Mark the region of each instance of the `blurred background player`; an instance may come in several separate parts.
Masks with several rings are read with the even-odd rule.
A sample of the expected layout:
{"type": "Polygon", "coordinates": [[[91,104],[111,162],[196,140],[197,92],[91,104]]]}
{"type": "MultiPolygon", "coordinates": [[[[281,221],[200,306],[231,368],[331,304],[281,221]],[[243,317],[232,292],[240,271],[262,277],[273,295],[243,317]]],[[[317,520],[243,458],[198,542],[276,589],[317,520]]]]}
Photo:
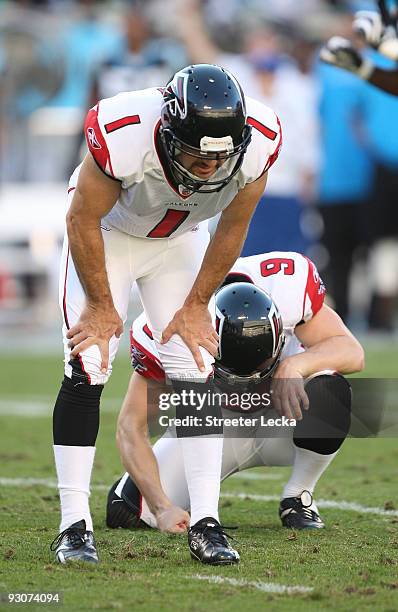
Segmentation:
{"type": "MultiPolygon", "coordinates": [[[[217,327],[220,337],[219,355],[215,365],[216,391],[230,393],[261,393],[272,389],[272,409],[259,411],[268,418],[281,415],[298,420],[296,428],[280,428],[270,433],[258,426],[230,429],[224,439],[222,479],[240,470],[260,465],[293,465],[292,474],[282,493],[279,512],[283,525],[297,529],[320,528],[324,526],[312,497],[316,483],[337,453],[349,430],[351,397],[348,383],[336,372],[345,373],[361,370],[364,366],[363,350],[335,312],[324,304],[325,290],[313,262],[294,252],[272,252],[238,259],[216,297],[217,327]]],[[[134,322],[131,332],[132,357],[135,368],[118,422],[118,441],[123,463],[133,479],[126,475],[112,487],[108,498],[107,523],[109,527],[134,526],[140,521],[165,531],[179,532],[185,520],[184,510],[189,509],[186,484],[181,467],[181,455],[172,428],[156,443],[152,451],[148,435],[149,412],[159,406],[158,395],[164,391],[164,374],[144,314],[134,322]],[[156,508],[160,499],[168,509],[168,514],[157,516],[156,508]]],[[[216,522],[212,528],[218,536],[219,541],[205,547],[190,546],[192,556],[204,562],[215,564],[234,561],[227,551],[218,548],[225,537],[222,527],[216,522]]],[[[228,418],[249,412],[252,418],[259,406],[229,407],[227,398],[223,415],[228,418]]],[[[188,533],[194,543],[194,525],[188,533]]]]}
{"type": "MultiPolygon", "coordinates": [[[[369,230],[368,238],[371,246],[369,267],[372,291],[369,316],[369,324],[372,329],[383,330],[389,332],[394,329],[395,306],[398,293],[398,272],[394,263],[398,258],[398,215],[395,203],[398,191],[398,137],[394,127],[390,131],[391,119],[398,111],[397,101],[382,94],[381,91],[398,96],[398,3],[381,0],[378,4],[380,11],[359,11],[355,16],[352,27],[362,48],[365,43],[370,49],[363,55],[349,38],[336,36],[330,39],[319,52],[321,60],[333,66],[341,68],[378,88],[369,92],[361,111],[366,113],[371,104],[372,111],[368,115],[367,144],[371,145],[374,155],[374,170],[373,187],[366,216],[369,230]],[[390,137],[384,138],[387,130],[390,137]]],[[[331,218],[330,232],[353,231],[352,223],[338,228],[331,218]]],[[[342,252],[335,251],[340,259],[342,252]]],[[[356,227],[361,226],[357,219],[356,227]]],[[[355,230],[352,236],[358,236],[355,230]]],[[[347,312],[346,303],[343,309],[347,312]]]]}
{"type": "MultiPolygon", "coordinates": [[[[351,72],[386,92],[398,96],[398,69],[393,70],[394,64],[387,64],[387,69],[376,65],[368,58],[362,56],[352,42],[346,38],[337,36],[331,38],[320,51],[321,60],[351,72]]],[[[360,11],[356,13],[353,25],[353,32],[365,43],[393,62],[398,62],[398,4],[393,0],[381,0],[378,4],[380,8],[380,13],[375,11],[360,11]]]]}

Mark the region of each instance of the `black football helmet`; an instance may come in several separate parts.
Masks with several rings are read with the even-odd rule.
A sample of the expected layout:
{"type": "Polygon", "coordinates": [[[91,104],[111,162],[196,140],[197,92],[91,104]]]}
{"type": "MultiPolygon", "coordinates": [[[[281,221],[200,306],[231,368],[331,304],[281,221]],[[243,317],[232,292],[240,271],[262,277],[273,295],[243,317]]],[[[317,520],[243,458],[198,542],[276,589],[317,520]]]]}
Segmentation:
{"type": "Polygon", "coordinates": [[[238,82],[227,70],[215,65],[200,64],[187,67],[176,73],[164,90],[161,108],[161,124],[160,133],[165,153],[173,178],[191,192],[211,193],[221,190],[239,170],[242,164],[244,155],[251,139],[251,128],[246,122],[246,113],[244,95],[238,82]],[[178,156],[182,152],[201,159],[224,161],[223,165],[217,170],[215,180],[204,180],[192,174],[178,162],[178,156]]]}
{"type": "Polygon", "coordinates": [[[250,282],[234,282],[221,288],[216,295],[216,329],[219,335],[219,352],[215,362],[215,378],[233,384],[246,384],[259,382],[273,373],[278,364],[285,340],[281,316],[276,305],[269,294],[250,282]]]}

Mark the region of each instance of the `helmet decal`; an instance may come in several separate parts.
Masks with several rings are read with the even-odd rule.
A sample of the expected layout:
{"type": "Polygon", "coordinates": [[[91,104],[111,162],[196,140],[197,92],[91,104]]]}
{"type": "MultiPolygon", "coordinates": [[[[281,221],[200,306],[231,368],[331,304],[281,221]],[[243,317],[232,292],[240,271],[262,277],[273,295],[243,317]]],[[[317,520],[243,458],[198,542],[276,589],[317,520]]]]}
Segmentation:
{"type": "Polygon", "coordinates": [[[179,70],[174,76],[172,80],[169,84],[166,90],[170,97],[165,99],[165,104],[168,108],[172,116],[184,119],[187,117],[187,87],[189,74],[179,70]]]}
{"type": "MultiPolygon", "coordinates": [[[[224,324],[225,318],[224,314],[222,313],[216,305],[216,312],[215,329],[220,338],[221,338],[222,330],[224,324]]],[[[215,358],[219,360],[221,359],[221,342],[219,342],[218,347],[217,354],[215,358]]]]}
{"type": "Polygon", "coordinates": [[[200,141],[200,150],[205,154],[209,152],[225,151],[230,153],[233,152],[234,147],[232,137],[228,135],[224,137],[217,138],[206,136],[202,137],[200,141]]]}
{"type": "Polygon", "coordinates": [[[273,351],[272,356],[274,357],[278,353],[281,337],[281,325],[280,316],[275,307],[273,302],[269,315],[269,319],[274,339],[273,351]]]}

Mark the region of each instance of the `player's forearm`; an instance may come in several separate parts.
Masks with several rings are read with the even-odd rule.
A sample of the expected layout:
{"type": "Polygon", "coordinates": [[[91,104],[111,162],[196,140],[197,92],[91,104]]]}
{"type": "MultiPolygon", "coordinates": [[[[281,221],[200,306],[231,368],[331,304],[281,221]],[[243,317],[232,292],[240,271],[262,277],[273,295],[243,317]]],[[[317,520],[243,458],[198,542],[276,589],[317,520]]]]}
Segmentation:
{"type": "Polygon", "coordinates": [[[145,500],[151,512],[155,515],[172,505],[163,491],[160,480],[158,465],[150,443],[144,431],[140,430],[134,430],[132,425],[124,425],[119,423],[117,434],[117,441],[123,465],[128,473],[130,474],[145,500]]]}
{"type": "Polygon", "coordinates": [[[103,240],[99,223],[93,222],[78,214],[69,212],[67,216],[67,228],[70,251],[80,280],[90,304],[113,307],[113,301],[106,272],[103,240]]]}
{"type": "Polygon", "coordinates": [[[218,227],[209,245],[202,263],[202,265],[195,282],[185,302],[186,305],[200,303],[207,304],[214,292],[220,285],[240,254],[247,232],[247,224],[241,224],[231,227],[229,223],[224,223],[221,217],[218,227]]]}
{"type": "Polygon", "coordinates": [[[303,352],[293,356],[289,357],[281,363],[280,368],[289,366],[293,366],[305,378],[319,371],[327,369],[335,370],[343,374],[347,374],[359,371],[364,368],[364,352],[360,344],[353,338],[341,335],[329,338],[318,343],[308,348],[303,352]]]}
{"type": "Polygon", "coordinates": [[[184,0],[179,3],[178,12],[178,29],[179,37],[185,45],[192,62],[197,63],[216,63],[217,58],[219,51],[212,41],[206,30],[200,3],[195,0],[184,0]]]}
{"type": "Polygon", "coordinates": [[[384,70],[379,68],[375,68],[372,73],[368,80],[372,84],[376,86],[384,91],[393,95],[398,96],[398,70],[390,71],[384,70]]]}

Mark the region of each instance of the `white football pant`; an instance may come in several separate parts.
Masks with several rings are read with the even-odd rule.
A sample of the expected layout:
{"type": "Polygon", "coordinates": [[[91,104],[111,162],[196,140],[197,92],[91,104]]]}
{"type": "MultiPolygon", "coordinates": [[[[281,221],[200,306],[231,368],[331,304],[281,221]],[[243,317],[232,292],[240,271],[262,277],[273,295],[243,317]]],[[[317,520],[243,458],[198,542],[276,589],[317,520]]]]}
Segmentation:
{"type": "MultiPolygon", "coordinates": [[[[122,320],[126,322],[128,308],[132,286],[136,280],[141,300],[166,374],[170,379],[177,378],[181,372],[197,380],[206,379],[212,370],[213,358],[205,349],[201,349],[206,371],[201,373],[198,369],[191,353],[180,337],[176,335],[165,345],[160,344],[161,334],[176,312],[183,304],[198,274],[209,240],[207,224],[200,224],[197,228],[175,238],[163,239],[147,239],[134,237],[114,229],[103,227],[102,232],[104,243],[106,268],[111,291],[115,307],[122,320]]],[[[67,237],[65,238],[62,255],[59,294],[60,306],[64,316],[63,333],[65,360],[65,374],[70,378],[73,373],[70,364],[70,351],[66,334],[69,328],[76,324],[86,303],[86,297],[77,275],[69,250],[67,237]]],[[[80,361],[83,371],[88,375],[90,384],[105,384],[112,371],[112,363],[116,355],[120,340],[113,336],[109,344],[109,358],[108,373],[102,374],[100,369],[101,361],[98,346],[92,346],[81,352],[80,361]]],[[[214,301],[212,300],[209,308],[214,319],[214,301]]]]}

